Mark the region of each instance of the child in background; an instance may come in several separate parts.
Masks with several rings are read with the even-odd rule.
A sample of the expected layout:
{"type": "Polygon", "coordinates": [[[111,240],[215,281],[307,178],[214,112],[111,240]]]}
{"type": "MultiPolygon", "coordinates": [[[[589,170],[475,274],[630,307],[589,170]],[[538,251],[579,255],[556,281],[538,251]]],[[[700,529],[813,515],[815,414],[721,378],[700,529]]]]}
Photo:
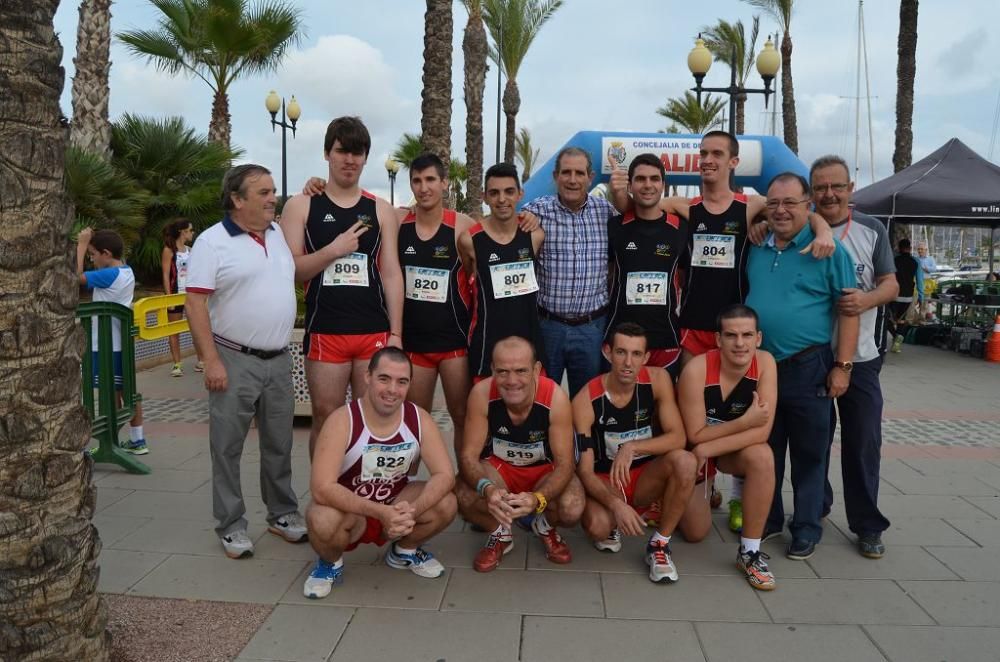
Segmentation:
{"type": "MultiPolygon", "coordinates": [[[[122,239],[114,230],[99,230],[95,232],[90,228],[84,228],[78,236],[76,268],[80,283],[93,291],[93,301],[111,302],[131,307],[134,292],[135,280],[132,270],[121,260],[124,248],[122,239]],[[96,269],[84,272],[84,260],[87,255],[96,269]]],[[[129,453],[140,455],[149,453],[142,426],[143,420],[141,401],[135,404],[135,412],[130,422],[130,440],[121,446],[129,453]]],[[[121,392],[123,386],[121,345],[121,326],[119,320],[114,318],[112,327],[114,380],[119,407],[122,403],[121,392]]],[[[98,366],[98,331],[96,322],[92,327],[93,377],[96,385],[98,366]]]]}
{"type": "MultiPolygon", "coordinates": [[[[189,220],[181,219],[167,225],[164,229],[164,247],[161,254],[161,268],[164,293],[168,295],[186,292],[187,265],[190,254],[188,247],[194,236],[194,228],[189,220]]],[[[183,370],[180,349],[180,340],[178,335],[172,335],[168,339],[173,365],[170,376],[179,377],[183,375],[183,370]]],[[[172,322],[180,320],[183,316],[183,305],[168,309],[168,320],[172,322]]],[[[201,372],[204,368],[199,360],[194,367],[196,372],[201,372]]]]}

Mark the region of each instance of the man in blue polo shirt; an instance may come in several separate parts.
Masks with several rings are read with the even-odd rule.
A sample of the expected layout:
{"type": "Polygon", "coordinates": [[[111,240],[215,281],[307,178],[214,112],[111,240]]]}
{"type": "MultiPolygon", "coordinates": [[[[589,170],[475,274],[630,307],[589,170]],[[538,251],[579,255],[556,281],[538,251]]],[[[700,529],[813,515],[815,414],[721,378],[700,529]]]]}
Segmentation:
{"type": "Polygon", "coordinates": [[[832,259],[818,260],[799,252],[815,237],[808,223],[809,183],[796,173],[781,173],[768,185],[766,205],[771,231],[764,245],[751,249],[747,267],[750,290],[746,303],[759,313],[764,349],[772,353],[777,361],[778,401],[769,442],[775,455],[775,493],[763,538],[781,534],[784,518],[781,492],[787,447],[791,455],[794,510],[789,526],[793,539],[786,552],[790,559],[803,560],[811,557],[822,534],[821,519],[828,454],[831,400],[847,391],[859,330],[859,317],[838,313],[837,304],[845,289],[857,286],[853,261],[838,240],[832,259]],[[836,361],[831,346],[835,321],[837,330],[836,361]]]}

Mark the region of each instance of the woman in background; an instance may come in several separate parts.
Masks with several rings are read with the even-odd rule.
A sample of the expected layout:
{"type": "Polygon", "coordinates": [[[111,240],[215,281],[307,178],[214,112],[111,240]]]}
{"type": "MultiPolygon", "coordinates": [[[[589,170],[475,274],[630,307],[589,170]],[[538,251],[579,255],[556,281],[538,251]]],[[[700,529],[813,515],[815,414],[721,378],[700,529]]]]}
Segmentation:
{"type": "MultiPolygon", "coordinates": [[[[165,294],[176,294],[185,292],[187,273],[187,265],[190,254],[188,246],[194,237],[193,224],[188,220],[180,219],[164,227],[164,246],[161,256],[162,281],[165,294]]],[[[170,376],[179,377],[183,375],[183,370],[180,349],[180,340],[178,335],[171,335],[168,339],[173,365],[170,376]]],[[[179,321],[183,316],[183,305],[168,309],[168,321],[179,321]]],[[[195,366],[195,371],[202,372],[202,364],[199,360],[195,366]]]]}

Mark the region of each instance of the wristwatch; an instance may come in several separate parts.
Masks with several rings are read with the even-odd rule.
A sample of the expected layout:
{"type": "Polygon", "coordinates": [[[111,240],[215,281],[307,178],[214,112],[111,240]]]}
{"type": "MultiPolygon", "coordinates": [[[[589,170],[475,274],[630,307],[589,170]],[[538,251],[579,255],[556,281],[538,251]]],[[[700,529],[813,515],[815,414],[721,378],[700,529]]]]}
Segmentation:
{"type": "Polygon", "coordinates": [[[544,495],[540,492],[535,491],[537,492],[533,492],[533,496],[537,499],[538,505],[535,511],[536,514],[540,514],[543,513],[547,506],[547,501],[544,495]]]}
{"type": "Polygon", "coordinates": [[[853,362],[849,361],[835,361],[834,364],[837,367],[848,373],[852,372],[853,366],[853,362]]]}

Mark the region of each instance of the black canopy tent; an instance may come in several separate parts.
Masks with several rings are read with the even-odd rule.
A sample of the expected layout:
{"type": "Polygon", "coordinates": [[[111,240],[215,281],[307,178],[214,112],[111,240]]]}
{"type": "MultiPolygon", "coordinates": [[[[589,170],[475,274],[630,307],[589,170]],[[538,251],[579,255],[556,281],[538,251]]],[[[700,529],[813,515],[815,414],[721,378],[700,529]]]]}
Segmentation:
{"type": "Polygon", "coordinates": [[[953,138],[936,151],[905,169],[856,192],[853,197],[854,206],[860,211],[893,223],[927,225],[951,225],[991,228],[989,271],[994,270],[994,232],[1000,224],[1000,167],[981,157],[957,138],[953,138]]]}

